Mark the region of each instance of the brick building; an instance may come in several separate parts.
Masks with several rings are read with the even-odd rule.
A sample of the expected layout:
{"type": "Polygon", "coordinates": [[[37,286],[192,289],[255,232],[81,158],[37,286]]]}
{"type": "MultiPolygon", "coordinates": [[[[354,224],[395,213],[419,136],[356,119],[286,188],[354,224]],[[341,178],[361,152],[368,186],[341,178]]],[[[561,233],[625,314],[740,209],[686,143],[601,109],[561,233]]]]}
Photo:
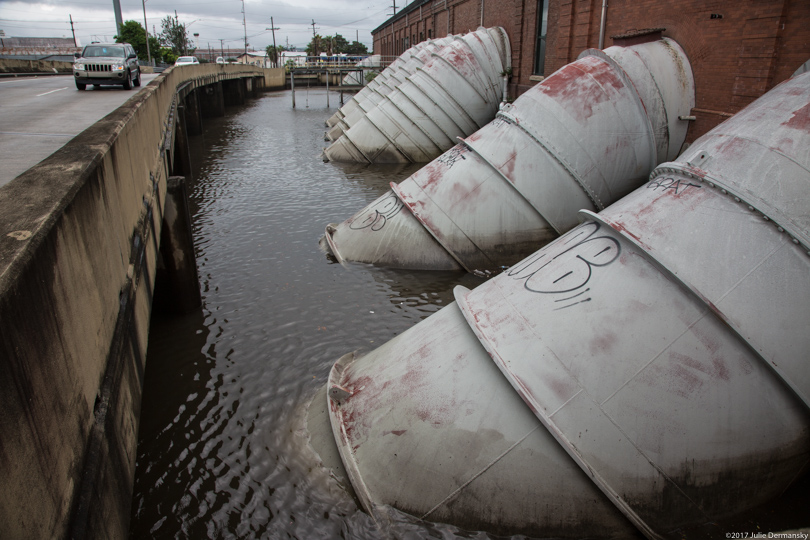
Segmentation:
{"type": "Polygon", "coordinates": [[[414,0],[372,32],[374,53],[386,56],[398,56],[408,48],[424,40],[469,32],[480,26],[500,26],[506,29],[511,42],[513,73],[510,83],[510,97],[516,97],[536,83],[576,58],[585,49],[602,47],[632,44],[637,41],[662,36],[674,39],[683,47],[692,65],[696,87],[696,106],[691,113],[697,118],[690,127],[687,141],[692,141],[791,75],[810,59],[810,0],[560,0],[414,0]]]}

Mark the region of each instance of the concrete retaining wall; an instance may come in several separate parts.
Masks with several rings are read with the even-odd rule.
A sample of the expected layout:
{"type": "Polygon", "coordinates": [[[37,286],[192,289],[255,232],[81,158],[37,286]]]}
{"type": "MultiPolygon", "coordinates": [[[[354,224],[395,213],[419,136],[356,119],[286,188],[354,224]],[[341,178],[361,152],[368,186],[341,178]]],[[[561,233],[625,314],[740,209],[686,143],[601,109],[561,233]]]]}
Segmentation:
{"type": "Polygon", "coordinates": [[[283,70],[261,70],[240,66],[207,65],[167,70],[126,103],[33,168],[0,188],[0,434],[0,538],[126,538],[128,531],[138,425],[153,285],[167,179],[170,174],[176,95],[204,85],[248,77],[264,89],[283,86],[283,70]]]}
{"type": "Polygon", "coordinates": [[[72,62],[40,60],[25,60],[0,58],[0,73],[72,73],[72,62]]]}

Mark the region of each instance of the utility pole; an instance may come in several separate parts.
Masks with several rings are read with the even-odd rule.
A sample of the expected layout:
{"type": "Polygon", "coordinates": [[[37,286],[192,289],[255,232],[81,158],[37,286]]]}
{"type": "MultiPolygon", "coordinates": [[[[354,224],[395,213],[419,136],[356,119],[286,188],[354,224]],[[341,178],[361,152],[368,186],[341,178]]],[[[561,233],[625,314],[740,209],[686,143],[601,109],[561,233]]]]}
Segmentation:
{"type": "Polygon", "coordinates": [[[275,56],[274,67],[278,67],[277,63],[278,57],[278,50],[276,44],[275,34],[275,30],[280,30],[280,28],[278,28],[274,27],[273,18],[272,16],[271,18],[271,28],[266,28],[266,30],[270,30],[272,31],[273,39],[273,44],[274,52],[275,56]]]}
{"type": "Polygon", "coordinates": [[[74,46],[77,47],[78,47],[76,40],[74,26],[73,27],[72,15],[69,14],[70,19],[71,31],[73,36],[74,46]]]}
{"type": "Polygon", "coordinates": [[[393,15],[396,15],[397,6],[396,5],[396,0],[392,0],[393,4],[393,15]]]}
{"type": "Polygon", "coordinates": [[[221,45],[220,52],[220,56],[225,56],[224,53],[224,48],[223,39],[220,39],[221,45]]]}
{"type": "MultiPolygon", "coordinates": [[[[244,0],[242,0],[243,25],[244,29],[244,51],[246,56],[247,54],[247,50],[248,42],[247,44],[246,25],[246,17],[245,13],[244,0]]],[[[247,57],[245,61],[247,62],[247,57]]]]}
{"type": "Polygon", "coordinates": [[[148,27],[145,9],[145,4],[146,0],[142,0],[144,19],[144,26],[146,41],[147,52],[148,62],[151,66],[151,56],[150,52],[149,43],[148,27]]]}
{"type": "Polygon", "coordinates": [[[313,39],[314,39],[316,35],[315,30],[315,22],[313,18],[312,21],[311,25],[313,28],[313,39]]]}

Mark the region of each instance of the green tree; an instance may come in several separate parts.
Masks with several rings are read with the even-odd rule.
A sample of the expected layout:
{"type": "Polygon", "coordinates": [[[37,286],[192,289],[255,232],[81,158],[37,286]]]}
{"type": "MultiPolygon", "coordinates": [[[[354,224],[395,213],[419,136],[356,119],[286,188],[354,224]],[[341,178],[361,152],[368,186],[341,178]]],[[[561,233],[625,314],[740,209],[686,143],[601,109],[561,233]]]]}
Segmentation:
{"type": "Polygon", "coordinates": [[[317,33],[307,46],[306,51],[309,56],[318,56],[321,52],[325,52],[330,56],[338,54],[344,54],[359,55],[368,54],[367,47],[361,43],[356,41],[349,43],[347,39],[340,34],[332,36],[321,36],[317,33]]]}
{"type": "Polygon", "coordinates": [[[370,54],[367,48],[363,43],[357,41],[353,41],[350,45],[348,45],[344,51],[346,54],[355,56],[366,55],[370,54]]]}
{"type": "Polygon", "coordinates": [[[159,41],[153,36],[149,36],[149,55],[147,54],[146,39],[146,34],[139,22],[133,20],[125,21],[121,29],[121,35],[115,36],[116,42],[131,44],[135,50],[140,60],[147,60],[150,55],[158,59],[162,58],[159,52],[160,46],[159,41]]]}
{"type": "Polygon", "coordinates": [[[178,22],[176,17],[167,16],[161,22],[162,31],[159,36],[161,46],[169,48],[175,57],[184,55],[193,54],[195,48],[189,48],[190,39],[185,25],[178,22]]]}
{"type": "Polygon", "coordinates": [[[329,55],[345,53],[349,43],[342,35],[338,34],[334,36],[328,37],[325,39],[329,40],[329,49],[330,47],[329,55]]]}
{"type": "Polygon", "coordinates": [[[277,66],[278,58],[281,52],[288,50],[285,46],[281,45],[275,46],[269,44],[266,48],[266,52],[268,59],[272,62],[274,66],[277,66]]]}
{"type": "Polygon", "coordinates": [[[307,46],[305,50],[308,56],[319,56],[321,52],[326,52],[326,44],[324,38],[320,34],[316,34],[307,46]]]}

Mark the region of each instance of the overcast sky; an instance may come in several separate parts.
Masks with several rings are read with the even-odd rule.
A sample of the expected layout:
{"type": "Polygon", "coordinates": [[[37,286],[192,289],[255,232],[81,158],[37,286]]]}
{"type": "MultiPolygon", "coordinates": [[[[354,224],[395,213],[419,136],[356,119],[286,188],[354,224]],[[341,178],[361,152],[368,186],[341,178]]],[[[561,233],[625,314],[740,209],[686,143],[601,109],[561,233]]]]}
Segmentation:
{"type": "MultiPolygon", "coordinates": [[[[243,27],[243,0],[145,0],[146,14],[150,35],[154,28],[159,34],[162,19],[176,12],[180,23],[186,24],[190,36],[197,41],[199,47],[219,47],[221,39],[226,47],[243,50],[246,30],[249,47],[260,51],[272,43],[271,16],[277,29],[275,35],[277,44],[305,47],[312,38],[314,20],[316,33],[323,35],[341,34],[351,42],[358,38],[371,50],[371,31],[392,15],[392,0],[244,0],[245,23],[243,27]],[[193,38],[193,33],[199,33],[199,38],[193,38]]],[[[111,41],[116,32],[113,0],[62,0],[20,1],[0,0],[0,28],[7,37],[72,37],[70,21],[71,16],[76,37],[80,45],[95,41],[111,41]]],[[[136,20],[143,26],[144,18],[142,0],[120,0],[123,21],[136,20]]],[[[398,9],[406,4],[406,0],[397,0],[398,9]]]]}

